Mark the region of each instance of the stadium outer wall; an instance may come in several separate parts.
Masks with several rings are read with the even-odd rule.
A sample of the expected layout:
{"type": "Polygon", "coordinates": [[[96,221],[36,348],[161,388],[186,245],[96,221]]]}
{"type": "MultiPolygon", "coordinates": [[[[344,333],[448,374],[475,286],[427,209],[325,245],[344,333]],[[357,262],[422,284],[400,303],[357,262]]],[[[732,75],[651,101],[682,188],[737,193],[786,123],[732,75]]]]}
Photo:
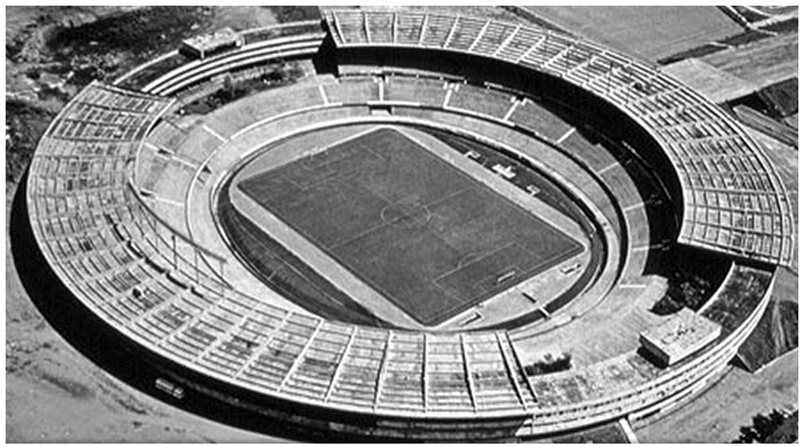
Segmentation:
{"type": "MultiPolygon", "coordinates": [[[[156,394],[171,404],[191,411],[209,414],[232,414],[225,421],[244,428],[297,439],[326,441],[410,441],[429,440],[444,441],[534,439],[581,430],[626,416],[633,421],[651,416],[674,407],[689,398],[720,372],[736,353],[739,346],[753,331],[764,311],[771,295],[772,282],[770,288],[756,310],[723,342],[661,379],[612,400],[560,408],[561,420],[548,423],[537,415],[491,419],[435,421],[428,419],[369,416],[302,404],[249,391],[188,369],[155,353],[116,330],[78,300],[66,299],[51,302],[53,316],[81,320],[80,333],[94,348],[113,353],[125,371],[127,381],[146,390],[158,378],[165,378],[185,388],[185,398],[178,399],[156,394]]],[[[59,296],[73,293],[53,270],[45,268],[46,273],[38,277],[49,296],[59,296]]],[[[29,231],[26,237],[32,249],[29,271],[39,270],[48,263],[29,231]]]]}
{"type": "Polygon", "coordinates": [[[734,356],[739,346],[751,333],[761,316],[769,299],[767,294],[754,313],[723,342],[667,375],[624,396],[559,409],[557,421],[548,422],[546,414],[517,417],[502,417],[495,419],[433,421],[429,418],[423,421],[415,418],[392,418],[377,414],[372,417],[295,403],[246,391],[200,374],[189,373],[176,364],[163,361],[162,357],[152,356],[151,360],[166,376],[185,387],[227,404],[260,414],[268,419],[295,426],[297,431],[315,438],[332,439],[334,434],[343,441],[352,440],[398,441],[431,440],[451,441],[470,440],[498,440],[539,438],[558,433],[580,430],[627,416],[631,420],[643,419],[675,406],[695,393],[718,374],[734,356]]]}
{"type": "MultiPolygon", "coordinates": [[[[179,400],[161,396],[171,404],[194,412],[224,414],[232,410],[232,414],[222,420],[240,427],[291,438],[331,442],[344,441],[483,441],[536,439],[581,430],[626,417],[633,421],[643,419],[675,407],[699,391],[719,373],[733,357],[741,344],[755,328],[769,301],[769,291],[758,307],[741,326],[722,343],[659,380],[615,399],[559,408],[559,420],[550,422],[538,415],[492,419],[473,419],[438,421],[414,418],[393,418],[379,415],[369,416],[302,404],[249,391],[188,369],[153,352],[115,330],[77,300],[66,300],[67,304],[59,303],[59,310],[85,323],[81,330],[87,335],[101,339],[103,348],[124,356],[125,366],[131,369],[143,386],[163,377],[185,389],[185,397],[179,400]]],[[[58,288],[64,285],[52,274],[58,288]]],[[[42,258],[40,251],[35,256],[42,258]]]]}
{"type": "Polygon", "coordinates": [[[313,406],[249,391],[186,368],[163,357],[118,332],[90,310],[76,301],[71,301],[110,339],[118,340],[120,346],[152,366],[158,372],[189,390],[185,402],[177,404],[191,404],[192,391],[212,400],[257,414],[265,419],[296,427],[298,431],[319,439],[410,440],[440,440],[445,441],[531,438],[583,428],[624,417],[639,419],[669,408],[689,397],[722,370],[741,344],[755,328],[766,307],[773,286],[771,281],[770,288],[747,319],[719,343],[661,377],[623,394],[609,398],[545,410],[534,410],[524,415],[492,418],[485,417],[445,420],[420,419],[416,417],[394,417],[383,414],[366,415],[362,413],[350,413],[321,406],[313,406]]]}

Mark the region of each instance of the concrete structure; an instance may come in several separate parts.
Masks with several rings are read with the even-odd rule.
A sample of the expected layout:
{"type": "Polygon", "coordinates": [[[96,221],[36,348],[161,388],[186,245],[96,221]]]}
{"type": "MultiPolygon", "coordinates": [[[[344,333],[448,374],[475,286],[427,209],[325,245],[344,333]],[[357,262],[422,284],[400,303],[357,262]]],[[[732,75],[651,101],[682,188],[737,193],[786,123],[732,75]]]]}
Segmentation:
{"type": "Polygon", "coordinates": [[[181,52],[202,59],[220,52],[231,50],[239,47],[244,44],[244,38],[232,29],[227,27],[212,33],[198,36],[182,41],[181,52]]]}
{"type": "Polygon", "coordinates": [[[657,69],[590,42],[536,28],[475,18],[418,13],[339,10],[327,13],[324,30],[255,41],[235,51],[187,64],[163,74],[138,91],[93,82],[63,109],[42,138],[31,166],[26,192],[31,225],[44,258],[93,321],[107,326],[110,335],[163,371],[165,381],[187,399],[194,391],[308,432],[309,438],[450,441],[537,438],[626,418],[631,423],[671,407],[696,392],[724,367],[755,327],[769,300],[774,265],[789,263],[793,250],[793,228],[783,186],[760,148],[740,126],[709,101],[657,69]],[[245,287],[231,254],[217,251],[219,236],[197,227],[228,171],[267,143],[314,130],[358,123],[423,125],[501,141],[498,145],[531,165],[548,168],[590,214],[607,250],[598,274],[586,292],[592,303],[561,317],[559,301],[540,309],[553,316],[542,322],[524,322],[511,329],[439,332],[374,328],[328,320],[297,308],[272,291],[245,287]],[[729,275],[702,316],[723,326],[722,334],[697,353],[664,368],[637,354],[639,332],[663,321],[645,310],[653,284],[644,276],[647,260],[663,254],[646,229],[659,223],[638,212],[645,206],[642,196],[625,197],[620,164],[594,165],[585,153],[567,153],[574,128],[549,137],[529,116],[537,103],[524,91],[454,83],[452,72],[434,78],[436,67],[399,65],[408,61],[431,62],[443,57],[467,65],[477,61],[502,84],[505,70],[552,81],[560,89],[573,88],[595,106],[621,114],[620,125],[637,126],[655,142],[652,155],[669,161],[656,171],[664,177],[660,190],[678,209],[679,234],[664,234],[684,244],[721,253],[730,264],[729,275]],[[269,107],[228,107],[198,124],[182,129],[164,119],[176,110],[176,99],[198,94],[219,75],[241,66],[315,56],[327,57],[334,69],[311,82],[276,91],[269,107]],[[601,336],[574,356],[572,370],[528,377],[524,367],[536,353],[530,345],[558,330],[586,332],[587,328],[616,331],[620,340],[601,336]],[[165,171],[143,167],[145,158],[166,157],[165,171]],[[152,172],[169,175],[170,189],[161,189],[152,172]],[[532,152],[533,140],[539,141],[544,158],[537,161],[532,152]],[[593,193],[583,193],[571,183],[580,179],[593,193]],[[616,318],[594,317],[599,307],[616,318]],[[471,93],[486,99],[472,107],[471,93]],[[324,47],[322,38],[331,38],[335,47],[324,47]],[[150,198],[140,194],[147,181],[150,198]],[[745,304],[728,306],[728,298],[745,304]]]}
{"type": "Polygon", "coordinates": [[[708,320],[688,309],[684,308],[673,317],[661,324],[651,328],[641,333],[640,338],[642,345],[666,365],[671,365],[697,352],[711,343],[721,335],[722,331],[720,326],[708,320]]]}

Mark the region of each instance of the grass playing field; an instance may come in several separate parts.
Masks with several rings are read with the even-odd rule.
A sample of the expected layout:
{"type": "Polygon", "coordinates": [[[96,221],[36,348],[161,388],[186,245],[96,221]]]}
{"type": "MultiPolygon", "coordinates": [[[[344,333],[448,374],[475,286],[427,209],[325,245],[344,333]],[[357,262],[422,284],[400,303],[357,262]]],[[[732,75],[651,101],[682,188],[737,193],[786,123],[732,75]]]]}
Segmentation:
{"type": "Polygon", "coordinates": [[[329,255],[422,324],[434,325],[450,318],[467,308],[580,252],[581,244],[460,171],[394,129],[382,128],[338,144],[320,153],[247,178],[238,185],[242,191],[322,249],[329,255]]]}

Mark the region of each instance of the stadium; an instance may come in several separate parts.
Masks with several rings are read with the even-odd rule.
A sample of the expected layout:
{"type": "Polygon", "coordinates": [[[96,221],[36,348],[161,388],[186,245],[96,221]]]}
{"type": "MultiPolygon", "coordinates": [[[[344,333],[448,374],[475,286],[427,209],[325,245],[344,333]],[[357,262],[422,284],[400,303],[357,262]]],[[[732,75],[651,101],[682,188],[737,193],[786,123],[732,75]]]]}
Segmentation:
{"type": "Polygon", "coordinates": [[[150,61],[110,83],[92,82],[61,111],[40,140],[28,173],[26,197],[31,229],[46,264],[83,309],[86,323],[101,326],[115,343],[160,371],[152,385],[180,402],[199,395],[283,424],[307,439],[381,441],[477,441],[538,439],[618,423],[623,429],[678,406],[711,383],[755,329],[771,297],[777,267],[792,264],[795,231],[786,189],[760,145],[728,114],[698,92],[653,65],[591,41],[540,27],[466,16],[412,11],[329,9],[323,20],[238,32],[228,30],[183,41],[181,48],[150,61]],[[700,304],[672,307],[666,301],[673,270],[700,267],[708,284],[700,304]],[[269,87],[241,96],[236,88],[254,80],[269,87]]]}

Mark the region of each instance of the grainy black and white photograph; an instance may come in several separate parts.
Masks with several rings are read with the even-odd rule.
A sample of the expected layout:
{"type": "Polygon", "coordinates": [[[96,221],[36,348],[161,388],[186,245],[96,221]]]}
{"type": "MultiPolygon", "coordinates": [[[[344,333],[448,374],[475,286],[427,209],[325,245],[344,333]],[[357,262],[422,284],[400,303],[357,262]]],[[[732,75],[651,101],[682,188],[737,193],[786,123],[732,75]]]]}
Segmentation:
{"type": "Polygon", "coordinates": [[[10,443],[397,443],[401,442],[674,443],[798,443],[798,6],[489,6],[312,5],[294,6],[37,6],[5,6],[6,314],[6,441],[10,443]]]}

